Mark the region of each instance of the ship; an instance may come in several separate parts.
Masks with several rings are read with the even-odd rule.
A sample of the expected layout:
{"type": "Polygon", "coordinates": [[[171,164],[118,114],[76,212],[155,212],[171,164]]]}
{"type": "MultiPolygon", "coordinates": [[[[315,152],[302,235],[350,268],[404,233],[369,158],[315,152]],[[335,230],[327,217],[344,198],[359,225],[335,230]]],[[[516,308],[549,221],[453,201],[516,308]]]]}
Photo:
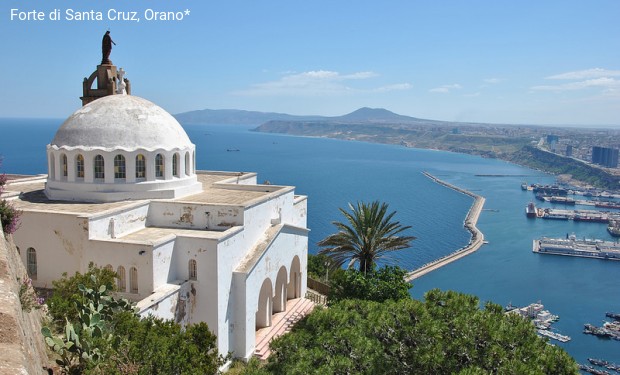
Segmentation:
{"type": "Polygon", "coordinates": [[[537,211],[534,202],[530,202],[526,207],[526,216],[529,218],[536,218],[537,216],[537,211]]]}
{"type": "Polygon", "coordinates": [[[620,237],[620,222],[616,221],[610,221],[608,227],[607,225],[607,230],[611,236],[612,235],[614,237],[620,237]]]}
{"type": "Polygon", "coordinates": [[[549,202],[554,203],[559,203],[569,205],[575,205],[576,203],[575,199],[562,196],[550,196],[552,197],[548,197],[549,202]]]}
{"type": "Polygon", "coordinates": [[[537,331],[539,335],[548,337],[552,339],[557,340],[561,342],[567,342],[571,340],[571,337],[547,330],[543,329],[538,329],[537,331]]]}
{"type": "Polygon", "coordinates": [[[583,332],[585,334],[590,334],[598,337],[609,338],[620,341],[620,332],[615,331],[604,327],[599,327],[589,324],[585,324],[583,332]]]}
{"type": "Polygon", "coordinates": [[[620,209],[620,202],[606,201],[596,201],[595,203],[595,207],[612,208],[616,209],[620,209]]]}
{"type": "Polygon", "coordinates": [[[544,237],[533,240],[533,244],[532,251],[536,253],[592,258],[611,260],[620,260],[620,243],[595,239],[577,239],[575,235],[569,235],[566,239],[560,238],[550,238],[544,237]]]}
{"type": "Polygon", "coordinates": [[[574,217],[573,218],[574,221],[593,222],[600,223],[608,223],[609,219],[607,215],[603,213],[592,214],[590,213],[586,214],[582,213],[575,213],[574,217]]]}
{"type": "Polygon", "coordinates": [[[606,317],[608,317],[618,321],[620,321],[620,313],[606,312],[606,317]]]}
{"type": "Polygon", "coordinates": [[[568,190],[560,187],[556,185],[548,186],[550,185],[544,185],[535,184],[533,187],[533,192],[536,193],[542,193],[543,195],[556,196],[565,196],[568,194],[568,190]]]}

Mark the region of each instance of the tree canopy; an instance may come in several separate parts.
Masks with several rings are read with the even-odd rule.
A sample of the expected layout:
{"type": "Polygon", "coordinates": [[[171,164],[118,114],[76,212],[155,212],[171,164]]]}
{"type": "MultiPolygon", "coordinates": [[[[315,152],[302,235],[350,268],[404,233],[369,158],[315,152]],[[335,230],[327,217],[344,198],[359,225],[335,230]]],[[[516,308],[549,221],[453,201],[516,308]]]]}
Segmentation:
{"type": "Polygon", "coordinates": [[[353,269],[335,273],[330,282],[330,290],[328,298],[329,305],[332,305],[346,299],[360,299],[381,302],[388,300],[394,300],[409,299],[410,297],[408,290],[413,286],[409,282],[405,281],[406,270],[396,267],[385,266],[379,269],[370,271],[366,273],[353,269]]]}
{"type": "Polygon", "coordinates": [[[292,332],[272,341],[272,354],[266,366],[257,373],[304,374],[448,374],[452,373],[467,374],[495,373],[500,374],[579,374],[574,360],[560,348],[546,344],[546,340],[538,337],[532,324],[519,316],[504,314],[501,306],[489,303],[481,310],[477,297],[454,292],[445,292],[434,290],[427,293],[423,302],[411,299],[389,300],[381,303],[363,300],[345,300],[326,309],[318,309],[297,325],[292,332]]]}
{"type": "Polygon", "coordinates": [[[396,212],[388,213],[388,204],[375,201],[371,203],[359,202],[355,206],[349,203],[350,212],[340,208],[341,213],[346,218],[346,223],[335,221],[333,223],[339,231],[318,242],[318,245],[324,248],[318,253],[327,255],[332,259],[335,267],[349,266],[355,263],[359,263],[359,271],[366,272],[374,269],[377,261],[387,253],[410,247],[410,242],[416,238],[412,236],[400,236],[402,232],[411,228],[410,226],[403,226],[397,221],[392,220],[396,212]]]}

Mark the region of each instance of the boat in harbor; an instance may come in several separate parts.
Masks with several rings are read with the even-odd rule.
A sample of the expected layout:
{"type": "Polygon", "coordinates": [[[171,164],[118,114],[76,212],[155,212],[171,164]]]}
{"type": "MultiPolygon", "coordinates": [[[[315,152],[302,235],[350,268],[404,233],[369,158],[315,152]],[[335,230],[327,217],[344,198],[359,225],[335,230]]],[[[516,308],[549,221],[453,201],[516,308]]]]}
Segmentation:
{"type": "Polygon", "coordinates": [[[543,195],[552,196],[565,196],[568,194],[568,190],[560,187],[556,185],[545,185],[535,184],[532,189],[534,193],[542,193],[543,195]]]}
{"type": "Polygon", "coordinates": [[[566,239],[560,238],[551,238],[543,237],[539,239],[534,239],[533,244],[532,251],[536,253],[592,258],[611,260],[620,260],[620,243],[595,239],[577,239],[575,235],[569,235],[566,239]]]}
{"type": "Polygon", "coordinates": [[[614,237],[620,237],[620,222],[618,221],[610,221],[607,227],[607,229],[608,233],[614,237]]]}
{"type": "Polygon", "coordinates": [[[537,210],[535,205],[534,202],[530,202],[526,207],[526,216],[529,218],[536,218],[537,216],[537,210]]]}
{"type": "Polygon", "coordinates": [[[615,364],[610,362],[606,360],[593,358],[588,358],[588,361],[593,365],[604,367],[608,369],[620,372],[620,365],[615,364]]]}
{"type": "Polygon", "coordinates": [[[620,209],[620,202],[608,201],[596,201],[595,204],[596,208],[597,207],[620,209]]]}
{"type": "Polygon", "coordinates": [[[590,334],[599,337],[605,338],[609,338],[620,341],[620,332],[615,331],[604,327],[598,327],[591,324],[584,324],[584,328],[583,333],[586,334],[590,334]]]}
{"type": "Polygon", "coordinates": [[[620,313],[606,312],[605,316],[613,319],[617,321],[620,321],[620,313]]]}
{"type": "Polygon", "coordinates": [[[557,340],[561,342],[567,342],[571,340],[571,337],[564,335],[551,331],[543,329],[538,329],[537,331],[539,335],[551,338],[552,339],[557,340]]]}
{"type": "Polygon", "coordinates": [[[576,203],[575,199],[563,196],[550,196],[549,198],[548,196],[548,201],[552,203],[559,203],[569,205],[575,205],[576,203]]]}

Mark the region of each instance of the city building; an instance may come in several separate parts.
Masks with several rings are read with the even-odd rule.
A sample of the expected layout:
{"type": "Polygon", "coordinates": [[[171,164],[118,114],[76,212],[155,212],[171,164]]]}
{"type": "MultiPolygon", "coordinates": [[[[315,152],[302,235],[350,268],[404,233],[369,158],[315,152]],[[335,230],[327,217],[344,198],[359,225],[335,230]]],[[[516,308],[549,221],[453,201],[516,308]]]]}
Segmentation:
{"type": "Polygon", "coordinates": [[[618,149],[610,148],[606,147],[592,146],[592,163],[600,165],[611,168],[618,168],[619,151],[618,149]]]}
{"type": "Polygon", "coordinates": [[[254,353],[256,329],[270,326],[273,314],[287,310],[287,301],[305,297],[308,240],[307,215],[307,197],[295,194],[294,187],[257,184],[256,173],[196,171],[196,148],[178,122],[163,109],[149,101],[129,94],[129,83],[111,62],[101,63],[83,85],[83,106],[74,112],[59,128],[47,148],[48,174],[19,178],[9,182],[5,196],[21,212],[21,226],[14,234],[14,241],[20,250],[20,255],[36,287],[47,288],[64,273],[86,272],[90,262],[117,272],[119,294],[135,302],[142,317],[150,314],[184,324],[206,322],[216,336],[219,352],[247,359],[254,353]]]}

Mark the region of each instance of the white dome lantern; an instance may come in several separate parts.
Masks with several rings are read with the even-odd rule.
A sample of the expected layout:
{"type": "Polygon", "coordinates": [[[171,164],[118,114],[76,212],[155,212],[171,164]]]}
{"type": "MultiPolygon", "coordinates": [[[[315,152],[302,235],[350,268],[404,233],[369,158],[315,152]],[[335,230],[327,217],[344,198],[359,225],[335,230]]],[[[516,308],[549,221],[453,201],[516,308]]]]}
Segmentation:
{"type": "Polygon", "coordinates": [[[61,126],[47,149],[49,173],[45,192],[50,199],[99,202],[106,202],[133,199],[175,198],[199,192],[203,189],[195,175],[195,147],[177,120],[160,107],[147,100],[129,95],[115,94],[102,97],[93,101],[74,112],[61,126]]]}

